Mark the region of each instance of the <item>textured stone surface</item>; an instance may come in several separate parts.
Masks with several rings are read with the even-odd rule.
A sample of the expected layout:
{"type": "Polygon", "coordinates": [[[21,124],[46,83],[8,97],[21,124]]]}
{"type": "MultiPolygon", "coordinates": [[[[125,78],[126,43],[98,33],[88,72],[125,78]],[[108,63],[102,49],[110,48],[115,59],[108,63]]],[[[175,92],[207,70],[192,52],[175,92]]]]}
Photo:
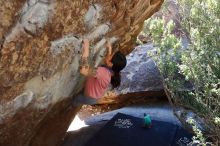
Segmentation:
{"type": "Polygon", "coordinates": [[[165,96],[164,95],[162,81],[160,75],[160,73],[155,63],[152,59],[149,54],[149,52],[154,52],[156,51],[152,44],[144,44],[146,45],[139,46],[134,49],[126,58],[127,58],[127,63],[126,68],[122,70],[121,75],[122,79],[121,80],[121,84],[119,88],[113,90],[106,93],[105,97],[100,100],[99,103],[108,103],[117,102],[115,103],[121,102],[116,100],[124,100],[124,96],[123,95],[126,95],[126,97],[130,97],[130,98],[139,96],[140,97],[146,96],[144,95],[145,93],[147,98],[149,93],[145,91],[158,91],[154,93],[160,93],[158,94],[154,94],[159,97],[165,96]],[[122,94],[122,98],[115,98],[117,95],[117,97],[122,94]]]}
{"type": "Polygon", "coordinates": [[[118,90],[122,92],[122,93],[131,92],[136,92],[153,90],[154,91],[159,90],[163,90],[163,88],[161,80],[159,71],[155,63],[148,54],[150,50],[151,51],[154,49],[152,45],[148,44],[149,45],[145,45],[137,47],[132,53],[128,55],[128,61],[129,59],[128,65],[124,71],[123,69],[122,75],[123,79],[123,83],[118,90]]]}
{"type": "Polygon", "coordinates": [[[84,78],[78,74],[79,66],[79,60],[81,52],[81,43],[83,36],[92,40],[92,53],[97,53],[95,65],[99,64],[105,51],[103,47],[108,37],[112,43],[116,42],[114,48],[119,49],[125,54],[130,53],[133,48],[135,39],[137,34],[141,30],[144,20],[148,18],[159,9],[163,0],[124,0],[120,1],[110,0],[50,0],[0,0],[0,92],[0,145],[15,146],[54,146],[59,144],[69,124],[77,109],[67,110],[69,106],[70,97],[78,93],[83,87],[84,78]]]}

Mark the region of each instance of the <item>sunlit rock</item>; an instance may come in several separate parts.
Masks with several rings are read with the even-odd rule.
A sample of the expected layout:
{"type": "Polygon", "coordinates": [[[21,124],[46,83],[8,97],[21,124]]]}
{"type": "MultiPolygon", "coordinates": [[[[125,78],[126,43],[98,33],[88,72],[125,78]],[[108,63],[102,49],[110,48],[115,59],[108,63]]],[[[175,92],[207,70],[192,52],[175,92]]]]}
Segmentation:
{"type": "Polygon", "coordinates": [[[78,109],[71,109],[70,103],[71,97],[78,93],[83,87],[84,79],[79,73],[79,61],[81,53],[81,40],[86,37],[91,40],[91,51],[95,61],[96,66],[102,61],[102,57],[105,52],[104,44],[108,38],[114,44],[114,49],[118,49],[127,55],[133,50],[135,38],[142,28],[143,21],[149,17],[160,8],[163,0],[140,0],[130,1],[124,0],[120,1],[108,0],[103,1],[93,0],[58,0],[0,0],[0,84],[0,145],[11,146],[54,146],[59,144],[67,129],[71,121],[78,109]]]}

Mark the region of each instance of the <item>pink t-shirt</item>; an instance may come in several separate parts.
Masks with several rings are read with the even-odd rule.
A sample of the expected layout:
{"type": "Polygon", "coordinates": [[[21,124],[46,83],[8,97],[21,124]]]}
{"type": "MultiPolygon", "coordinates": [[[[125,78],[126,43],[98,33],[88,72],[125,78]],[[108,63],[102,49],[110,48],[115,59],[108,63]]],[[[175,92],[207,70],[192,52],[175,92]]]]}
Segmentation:
{"type": "Polygon", "coordinates": [[[85,87],[85,94],[90,97],[95,98],[97,99],[102,97],[104,94],[110,83],[112,74],[110,70],[105,67],[98,67],[97,72],[95,77],[93,76],[89,76],[87,79],[85,87]]]}

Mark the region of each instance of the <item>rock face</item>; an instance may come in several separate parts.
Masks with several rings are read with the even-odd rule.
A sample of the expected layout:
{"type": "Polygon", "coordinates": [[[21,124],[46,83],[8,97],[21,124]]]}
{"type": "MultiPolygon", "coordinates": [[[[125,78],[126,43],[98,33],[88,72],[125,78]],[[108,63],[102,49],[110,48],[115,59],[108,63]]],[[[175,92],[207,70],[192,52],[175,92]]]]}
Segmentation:
{"type": "Polygon", "coordinates": [[[146,91],[154,91],[163,90],[162,81],[161,83],[160,73],[155,63],[152,59],[149,54],[149,52],[155,50],[152,44],[146,44],[148,45],[144,45],[136,47],[134,51],[127,56],[128,63],[126,67],[122,72],[122,84],[119,88],[118,91],[119,91],[123,94],[128,93],[146,91]]]}
{"type": "Polygon", "coordinates": [[[78,93],[83,87],[84,78],[78,73],[79,67],[79,60],[81,52],[81,42],[83,37],[89,38],[92,42],[91,47],[92,57],[94,54],[95,65],[99,64],[105,51],[103,47],[107,38],[114,44],[114,48],[121,50],[125,55],[132,51],[135,39],[142,27],[143,21],[149,17],[160,8],[163,0],[123,0],[119,1],[113,0],[28,0],[0,0],[0,84],[0,145],[11,146],[58,146],[77,110],[69,108],[71,97],[78,93]]]}

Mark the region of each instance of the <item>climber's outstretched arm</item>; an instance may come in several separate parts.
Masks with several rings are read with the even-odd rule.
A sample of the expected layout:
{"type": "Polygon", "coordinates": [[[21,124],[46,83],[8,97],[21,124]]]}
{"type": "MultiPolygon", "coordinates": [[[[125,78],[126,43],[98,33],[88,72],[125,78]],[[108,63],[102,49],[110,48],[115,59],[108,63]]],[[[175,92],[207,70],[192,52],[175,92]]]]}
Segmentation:
{"type": "Polygon", "coordinates": [[[90,69],[88,61],[89,53],[89,41],[88,39],[84,39],[82,42],[82,54],[80,62],[80,73],[85,76],[88,76],[89,75],[89,71],[90,69]]]}
{"type": "Polygon", "coordinates": [[[112,53],[112,46],[109,40],[108,42],[107,40],[106,45],[107,53],[105,59],[105,63],[108,67],[112,67],[113,65],[111,61],[112,57],[113,57],[114,53],[112,53]]]}
{"type": "Polygon", "coordinates": [[[88,39],[84,39],[82,43],[82,51],[83,49],[80,63],[80,73],[85,76],[92,76],[96,78],[96,69],[89,66],[88,58],[89,56],[89,51],[90,53],[89,48],[90,50],[89,45],[89,41],[88,39]]]}

